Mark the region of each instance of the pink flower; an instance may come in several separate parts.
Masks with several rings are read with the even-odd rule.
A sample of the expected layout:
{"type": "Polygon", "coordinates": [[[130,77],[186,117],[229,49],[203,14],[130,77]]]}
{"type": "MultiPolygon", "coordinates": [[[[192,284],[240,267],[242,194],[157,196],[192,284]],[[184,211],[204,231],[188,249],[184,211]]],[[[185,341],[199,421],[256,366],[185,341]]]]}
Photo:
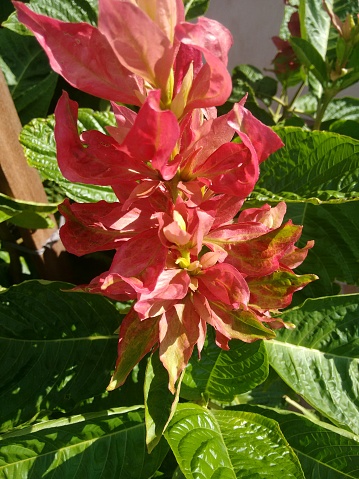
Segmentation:
{"type": "Polygon", "coordinates": [[[141,106],[150,91],[159,89],[161,93],[161,109],[172,109],[178,117],[195,108],[202,107],[209,107],[223,104],[231,93],[231,79],[227,69],[228,51],[232,43],[232,38],[228,30],[216,21],[202,18],[195,24],[185,23],[183,3],[179,0],[165,0],[142,2],[119,0],[99,0],[99,21],[98,28],[86,23],[67,23],[35,13],[23,3],[14,1],[20,21],[26,25],[35,35],[47,54],[52,68],[66,79],[71,85],[88,93],[111,100],[141,106]],[[202,55],[206,62],[202,62],[202,55]]]}

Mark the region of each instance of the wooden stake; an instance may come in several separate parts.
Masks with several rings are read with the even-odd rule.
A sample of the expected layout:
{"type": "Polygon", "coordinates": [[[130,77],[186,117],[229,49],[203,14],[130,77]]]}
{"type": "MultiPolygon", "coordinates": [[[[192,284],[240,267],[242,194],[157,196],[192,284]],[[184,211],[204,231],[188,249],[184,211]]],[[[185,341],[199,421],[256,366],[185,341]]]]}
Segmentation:
{"type": "MultiPolygon", "coordinates": [[[[13,102],[2,71],[0,69],[0,191],[7,195],[17,199],[42,203],[48,203],[47,197],[37,170],[28,165],[21,145],[18,138],[22,127],[13,102]]],[[[47,279],[58,279],[62,276],[57,259],[64,250],[63,244],[59,241],[41,255],[33,255],[34,261],[40,277],[47,279]]],[[[41,250],[56,229],[40,229],[33,231],[22,229],[21,234],[24,246],[34,251],[41,250]]]]}

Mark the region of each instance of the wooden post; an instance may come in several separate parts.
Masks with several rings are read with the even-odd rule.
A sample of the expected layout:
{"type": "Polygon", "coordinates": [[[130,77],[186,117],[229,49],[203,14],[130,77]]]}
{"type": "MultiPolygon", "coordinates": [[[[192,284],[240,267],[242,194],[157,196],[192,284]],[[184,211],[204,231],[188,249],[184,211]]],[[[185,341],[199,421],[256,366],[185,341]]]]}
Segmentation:
{"type": "MultiPolygon", "coordinates": [[[[38,171],[28,165],[21,145],[18,138],[22,127],[13,102],[2,71],[0,69],[0,191],[16,199],[44,203],[48,202],[38,171]]],[[[50,248],[46,248],[45,253],[38,255],[33,255],[35,265],[38,271],[39,276],[45,279],[59,279],[63,276],[59,267],[58,256],[65,250],[60,240],[50,248]]],[[[24,246],[35,251],[41,250],[45,244],[56,230],[56,229],[40,229],[33,231],[22,229],[21,234],[24,246]]]]}

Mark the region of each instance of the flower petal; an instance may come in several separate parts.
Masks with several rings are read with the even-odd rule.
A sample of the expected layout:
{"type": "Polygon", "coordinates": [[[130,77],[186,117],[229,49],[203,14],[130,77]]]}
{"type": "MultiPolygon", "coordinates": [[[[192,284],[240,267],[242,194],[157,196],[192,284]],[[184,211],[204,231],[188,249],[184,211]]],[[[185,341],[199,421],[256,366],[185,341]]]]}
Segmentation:
{"type": "Polygon", "coordinates": [[[115,371],[107,388],[108,391],[112,391],[124,383],[128,375],[140,360],[155,346],[158,341],[159,329],[158,331],[159,317],[151,318],[141,321],[136,312],[132,309],[125,317],[120,327],[118,349],[118,357],[115,371]]]}
{"type": "Polygon", "coordinates": [[[132,73],[121,65],[106,38],[98,29],[86,23],[67,23],[35,13],[22,2],[13,2],[18,14],[19,20],[27,26],[34,34],[48,56],[52,69],[64,77],[66,81],[76,88],[93,95],[111,100],[137,105],[141,104],[135,93],[136,91],[143,92],[143,80],[132,73]]]}

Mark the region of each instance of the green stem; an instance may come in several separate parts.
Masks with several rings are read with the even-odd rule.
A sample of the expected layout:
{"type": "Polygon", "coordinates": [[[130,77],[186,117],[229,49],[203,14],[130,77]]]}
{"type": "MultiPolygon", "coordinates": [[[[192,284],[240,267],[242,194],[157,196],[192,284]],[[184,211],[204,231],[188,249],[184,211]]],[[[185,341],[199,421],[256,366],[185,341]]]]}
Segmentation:
{"type": "Polygon", "coordinates": [[[313,130],[320,130],[321,125],[324,115],[329,103],[335,96],[337,92],[332,90],[326,90],[328,91],[324,91],[320,101],[318,101],[318,105],[316,114],[313,126],[313,130]]]}

